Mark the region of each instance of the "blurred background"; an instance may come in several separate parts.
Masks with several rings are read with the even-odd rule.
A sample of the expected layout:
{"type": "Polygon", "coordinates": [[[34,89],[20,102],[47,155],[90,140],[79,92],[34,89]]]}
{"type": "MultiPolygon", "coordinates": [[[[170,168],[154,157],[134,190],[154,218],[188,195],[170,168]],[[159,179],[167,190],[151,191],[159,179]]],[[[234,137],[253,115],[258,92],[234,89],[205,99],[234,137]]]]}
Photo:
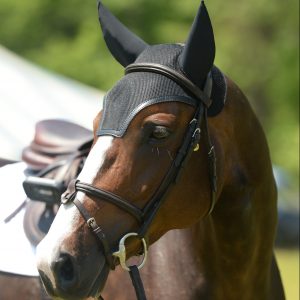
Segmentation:
{"type": "MultiPolygon", "coordinates": [[[[282,231],[277,250],[280,267],[284,275],[284,283],[287,287],[288,299],[299,299],[299,254],[295,240],[299,239],[299,209],[299,4],[297,0],[273,1],[261,0],[244,1],[230,0],[225,1],[211,0],[206,2],[214,28],[217,52],[215,64],[228,76],[236,82],[245,93],[255,110],[265,130],[269,144],[279,191],[280,218],[283,223],[282,231]]],[[[108,51],[101,36],[97,18],[96,1],[68,0],[26,0],[20,1],[0,0],[0,45],[33,63],[58,75],[54,75],[64,85],[75,87],[75,91],[81,93],[86,102],[76,101],[74,94],[64,94],[64,98],[68,97],[83,109],[89,107],[87,115],[90,120],[89,113],[96,114],[91,108],[97,106],[97,98],[101,98],[103,94],[99,90],[106,91],[122,76],[123,70],[114,60],[108,51]]],[[[129,0],[125,1],[105,0],[104,4],[132,30],[150,44],[180,42],[185,41],[200,1],[190,0],[129,0]]],[[[2,120],[0,132],[7,130],[3,124],[7,114],[5,108],[11,104],[1,91],[5,88],[1,79],[0,88],[0,120],[2,120]]],[[[46,99],[49,106],[58,105],[55,96],[48,97],[51,88],[40,95],[46,99]]],[[[26,92],[18,100],[21,107],[33,100],[26,92]]],[[[33,88],[41,88],[37,74],[33,79],[33,88]]],[[[41,107],[42,115],[47,117],[48,108],[41,107]]],[[[0,53],[0,60],[7,62],[7,56],[0,53]]],[[[85,121],[77,120],[74,114],[74,120],[86,125],[85,121]]],[[[22,126],[26,129],[26,120],[22,120],[22,126]]],[[[3,67],[1,76],[6,76],[3,67]]],[[[5,135],[0,135],[4,144],[5,135]]],[[[19,88],[15,84],[11,91],[19,88]]],[[[52,90],[58,86],[53,85],[52,90]]]]}

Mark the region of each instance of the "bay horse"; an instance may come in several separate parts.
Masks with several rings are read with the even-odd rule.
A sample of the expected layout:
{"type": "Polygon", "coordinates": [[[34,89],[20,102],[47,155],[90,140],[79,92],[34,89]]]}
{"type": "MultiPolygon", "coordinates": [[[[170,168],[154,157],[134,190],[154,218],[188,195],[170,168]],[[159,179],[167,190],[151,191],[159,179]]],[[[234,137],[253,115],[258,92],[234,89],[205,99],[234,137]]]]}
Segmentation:
{"type": "Polygon", "coordinates": [[[134,291],[123,269],[129,270],[138,299],[145,299],[138,272],[139,264],[127,266],[127,258],[142,254],[142,264],[148,259],[141,273],[148,299],[250,299],[284,299],[284,294],[273,250],[277,219],[276,190],[267,142],[261,126],[245,97],[236,84],[214,66],[215,46],[213,31],[207,9],[202,1],[185,44],[167,44],[151,46],[135,35],[110,13],[99,0],[98,5],[99,18],[106,43],[113,56],[125,67],[125,75],[106,95],[103,110],[98,113],[94,120],[94,142],[81,173],[70,185],[62,197],[62,203],[48,233],[37,248],[37,264],[42,281],[50,296],[61,299],[84,299],[102,296],[106,299],[134,299],[134,291]],[[152,246],[147,256],[148,245],[152,246]]]}

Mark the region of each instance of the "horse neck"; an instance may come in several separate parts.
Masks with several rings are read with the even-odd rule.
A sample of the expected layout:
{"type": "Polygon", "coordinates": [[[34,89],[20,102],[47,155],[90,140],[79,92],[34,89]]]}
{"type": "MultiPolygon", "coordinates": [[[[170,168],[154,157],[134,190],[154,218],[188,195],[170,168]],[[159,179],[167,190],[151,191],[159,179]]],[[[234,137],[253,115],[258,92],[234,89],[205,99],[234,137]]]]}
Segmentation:
{"type": "MultiPolygon", "coordinates": [[[[229,81],[227,102],[224,110],[220,116],[210,120],[210,129],[213,141],[216,147],[218,168],[218,197],[216,206],[212,214],[199,221],[191,230],[193,245],[193,253],[199,271],[209,284],[204,291],[215,299],[238,299],[243,293],[248,292],[244,299],[267,299],[273,245],[276,223],[276,191],[268,149],[264,134],[259,123],[246,99],[233,83],[229,81]]],[[[198,199],[198,203],[203,203],[203,199],[198,199]]]]}

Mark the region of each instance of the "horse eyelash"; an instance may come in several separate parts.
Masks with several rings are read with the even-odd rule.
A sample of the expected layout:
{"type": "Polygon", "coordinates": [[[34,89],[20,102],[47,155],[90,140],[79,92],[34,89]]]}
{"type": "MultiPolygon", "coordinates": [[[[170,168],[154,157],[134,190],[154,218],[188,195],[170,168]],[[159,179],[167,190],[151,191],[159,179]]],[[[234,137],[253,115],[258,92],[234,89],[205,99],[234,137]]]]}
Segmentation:
{"type": "MultiPolygon", "coordinates": [[[[166,150],[171,161],[175,160],[174,159],[172,155],[170,150],[166,150]]],[[[156,147],[156,150],[159,157],[160,153],[160,152],[158,147],[156,147]]],[[[153,154],[154,152],[154,148],[152,146],[151,150],[153,154]]]]}
{"type": "Polygon", "coordinates": [[[170,150],[167,150],[167,152],[171,161],[173,161],[174,160],[171,154],[170,150]]]}

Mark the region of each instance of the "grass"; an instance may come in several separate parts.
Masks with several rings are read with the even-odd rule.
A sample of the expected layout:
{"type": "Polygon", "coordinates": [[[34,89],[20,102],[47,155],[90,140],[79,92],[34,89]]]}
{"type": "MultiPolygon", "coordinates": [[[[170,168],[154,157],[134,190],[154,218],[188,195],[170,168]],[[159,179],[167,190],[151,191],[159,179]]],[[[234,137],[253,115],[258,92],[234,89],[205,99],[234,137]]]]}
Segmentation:
{"type": "Polygon", "coordinates": [[[286,300],[299,300],[299,250],[276,249],[276,255],[283,282],[284,287],[286,296],[286,300]]]}

